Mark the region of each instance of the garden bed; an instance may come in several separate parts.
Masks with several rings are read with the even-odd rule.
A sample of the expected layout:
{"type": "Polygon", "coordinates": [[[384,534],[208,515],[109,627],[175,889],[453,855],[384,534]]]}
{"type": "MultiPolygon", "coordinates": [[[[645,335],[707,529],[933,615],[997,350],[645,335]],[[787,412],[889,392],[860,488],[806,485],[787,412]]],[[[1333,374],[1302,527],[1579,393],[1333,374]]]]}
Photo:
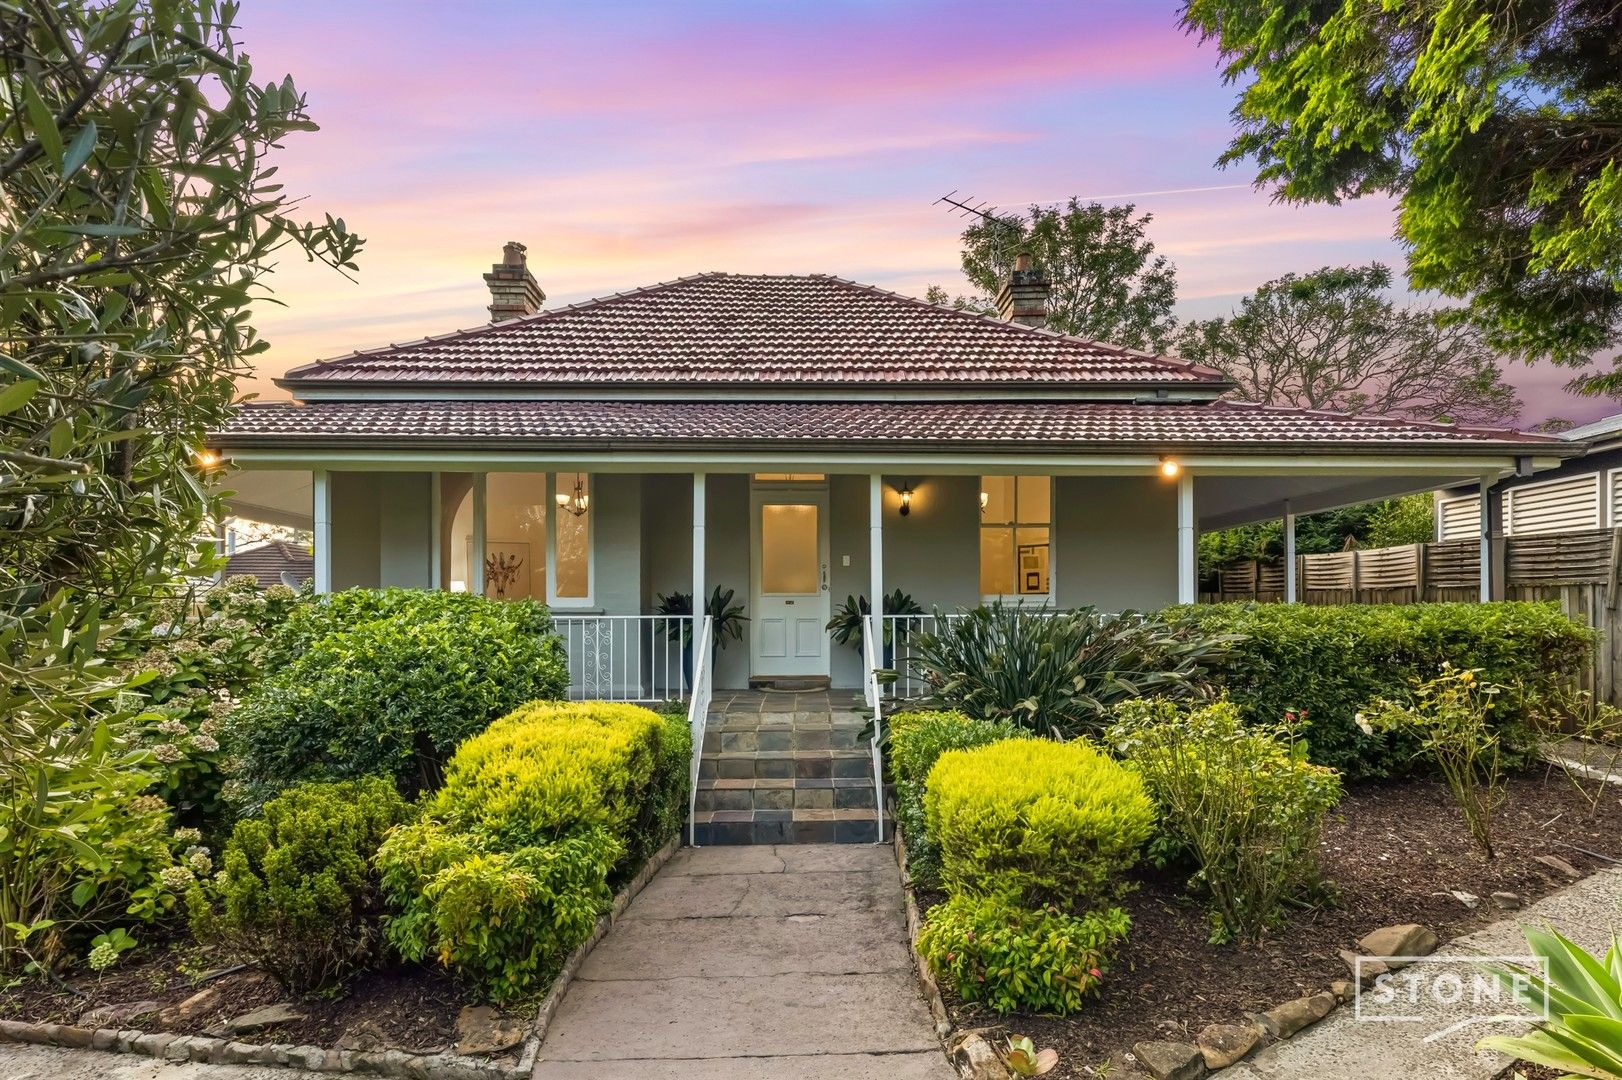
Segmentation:
{"type": "MultiPolygon", "coordinates": [[[[1209,1023],[1242,1021],[1244,1014],[1326,988],[1349,975],[1337,953],[1376,927],[1416,921],[1431,928],[1445,941],[1512,914],[1490,899],[1493,892],[1514,892],[1527,904],[1571,882],[1563,873],[1536,861],[1536,856],[1555,855],[1586,874],[1609,864],[1563,845],[1571,845],[1622,860],[1622,799],[1609,790],[1595,811],[1562,773],[1537,771],[1512,778],[1495,834],[1500,855],[1490,864],[1477,855],[1447,790],[1435,780],[1411,780],[1350,788],[1323,827],[1321,864],[1338,897],[1334,905],[1294,912],[1286,930],[1261,946],[1209,945],[1205,909],[1185,894],[1181,877],[1148,871],[1124,905],[1132,916],[1132,930],[1097,996],[1072,1017],[997,1015],[981,1005],[958,1002],[949,985],[940,987],[957,1029],[997,1027],[1032,1037],[1038,1046],[1058,1049],[1061,1063],[1051,1076],[1091,1077],[1089,1068],[1145,1039],[1170,1038],[1188,1041],[1209,1023]],[[1456,890],[1480,898],[1474,910],[1452,894],[1456,890]]],[[[925,910],[944,897],[924,892],[918,900],[925,910]]]]}
{"type": "MultiPolygon", "coordinates": [[[[31,981],[0,995],[0,1018],[73,1025],[98,1008],[149,1001],[166,1010],[206,989],[215,991],[206,1007],[171,1023],[160,1022],[158,1010],[108,1023],[80,1025],[191,1035],[223,1035],[242,1042],[311,1045],[357,1050],[398,1048],[413,1053],[439,1053],[454,1049],[458,1012],[472,1002],[467,992],[441,971],[419,965],[365,972],[352,983],[342,997],[291,1002],[268,976],[248,968],[213,977],[197,974],[208,962],[193,945],[162,948],[144,961],[130,963],[100,977],[88,973],[67,982],[84,997],[48,983],[31,981]],[[227,1033],[222,1026],[231,1019],[282,1002],[289,1002],[304,1018],[253,1032],[227,1033]]],[[[534,1007],[525,1006],[517,1010],[527,1024],[534,1007]]]]}

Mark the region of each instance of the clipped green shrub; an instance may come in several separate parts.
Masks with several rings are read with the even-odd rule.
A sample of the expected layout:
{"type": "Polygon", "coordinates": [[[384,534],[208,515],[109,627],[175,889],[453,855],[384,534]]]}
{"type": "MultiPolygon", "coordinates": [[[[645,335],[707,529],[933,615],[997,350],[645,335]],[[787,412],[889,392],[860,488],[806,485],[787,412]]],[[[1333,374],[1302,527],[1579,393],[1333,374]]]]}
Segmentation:
{"type": "Polygon", "coordinates": [[[386,923],[389,938],[406,958],[433,958],[453,968],[494,999],[505,1000],[544,988],[569,952],[583,941],[611,902],[611,884],[629,877],[676,832],[686,805],[690,738],[684,721],[632,705],[595,702],[537,702],[518,708],[461,745],[446,769],[444,786],[425,802],[427,820],[392,835],[376,856],[394,916],[386,923]]]}
{"type": "Polygon", "coordinates": [[[244,801],[251,807],[298,781],[347,779],[372,775],[389,777],[406,793],[437,787],[444,763],[460,743],[524,701],[562,696],[567,684],[564,655],[543,608],[528,601],[503,602],[469,595],[394,589],[340,593],[294,611],[268,651],[288,660],[263,680],[228,722],[228,744],[240,757],[244,801]]]}
{"type": "Polygon", "coordinates": [[[1220,682],[1253,719],[1268,720],[1292,711],[1308,713],[1312,726],[1312,760],[1340,770],[1349,780],[1401,775],[1424,763],[1410,737],[1394,732],[1368,736],[1356,727],[1356,712],[1374,699],[1403,697],[1415,682],[1432,677],[1445,661],[1464,670],[1477,670],[1484,681],[1509,688],[1494,712],[1494,721],[1513,748],[1530,743],[1526,732],[1536,698],[1551,696],[1583,668],[1594,648],[1596,633],[1564,616],[1553,603],[1500,602],[1444,604],[1315,606],[1271,604],[1207,605],[1169,609],[1168,620],[1201,635],[1233,635],[1239,638],[1214,669],[1220,682]]]}
{"type": "Polygon", "coordinates": [[[1080,1009],[1084,997],[1095,990],[1107,972],[1110,956],[1129,931],[1131,917],[1117,906],[1074,917],[1052,905],[1028,910],[998,898],[955,896],[931,909],[918,937],[917,948],[937,977],[948,981],[962,1000],[983,1002],[1000,1014],[1023,1011],[1068,1015],[1080,1009]]]}
{"type": "Polygon", "coordinates": [[[291,788],[265,805],[262,817],[238,822],[224,851],[221,870],[209,881],[196,884],[187,895],[192,927],[199,940],[221,946],[268,972],[290,992],[304,994],[331,988],[375,960],[380,942],[381,895],[370,861],[390,829],[409,818],[410,808],[386,779],[371,778],[350,782],[305,784],[291,788]]]}
{"type": "Polygon", "coordinates": [[[1109,737],[1114,746],[1143,778],[1158,808],[1161,829],[1174,847],[1191,855],[1197,869],[1191,884],[1211,898],[1212,941],[1257,937],[1282,925],[1284,904],[1317,880],[1317,851],[1323,818],[1341,797],[1341,784],[1334,770],[1309,763],[1294,715],[1271,724],[1243,723],[1238,706],[1226,700],[1185,710],[1173,702],[1138,700],[1121,705],[1109,737]]]}
{"type": "Polygon", "coordinates": [[[956,619],[937,618],[938,631],[913,634],[910,668],[927,685],[932,704],[984,720],[1009,721],[1040,734],[1069,738],[1101,731],[1113,703],[1137,697],[1158,696],[1185,698],[1199,695],[1205,687],[1209,666],[1219,658],[1228,643],[1222,638],[1170,626],[1156,616],[1127,612],[1117,616],[1102,616],[1090,608],[1059,612],[996,602],[969,610],[956,619]]]}
{"type": "Polygon", "coordinates": [[[402,913],[387,922],[388,937],[404,958],[411,961],[433,959],[452,968],[496,1001],[507,1001],[539,989],[557,975],[569,953],[586,939],[612,899],[606,876],[623,851],[617,842],[597,828],[549,844],[525,846],[509,852],[487,850],[488,841],[476,834],[447,832],[439,823],[427,822],[399,830],[379,853],[377,860],[390,904],[402,913]]]}
{"type": "Polygon", "coordinates": [[[1088,911],[1105,905],[1123,891],[1117,877],[1132,867],[1154,830],[1154,809],[1139,777],[1084,740],[1062,743],[1033,739],[1017,739],[942,754],[927,777],[925,804],[926,829],[940,847],[943,884],[952,895],[1001,898],[1032,910],[1052,903],[1067,911],[1088,911]]]}
{"type": "Polygon", "coordinates": [[[955,711],[919,711],[901,712],[888,718],[886,751],[896,786],[896,823],[906,843],[909,872],[916,881],[927,886],[938,884],[940,868],[939,848],[925,826],[924,797],[926,780],[939,756],[949,750],[970,748],[1028,734],[1010,721],[980,721],[955,711]]]}

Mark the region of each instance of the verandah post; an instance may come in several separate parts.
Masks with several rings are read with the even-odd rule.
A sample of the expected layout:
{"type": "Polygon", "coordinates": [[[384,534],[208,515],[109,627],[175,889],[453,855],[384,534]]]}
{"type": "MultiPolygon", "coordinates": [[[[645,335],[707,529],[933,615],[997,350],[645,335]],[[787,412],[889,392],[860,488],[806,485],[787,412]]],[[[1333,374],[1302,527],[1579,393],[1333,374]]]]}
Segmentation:
{"type": "Polygon", "coordinates": [[[701,634],[708,596],[705,570],[706,554],[707,473],[695,472],[692,477],[693,515],[692,587],[693,591],[692,611],[694,641],[698,640],[701,634]]]}
{"type": "Polygon", "coordinates": [[[1177,506],[1178,603],[1191,605],[1197,601],[1197,556],[1194,513],[1194,500],[1193,477],[1184,469],[1178,480],[1177,506]]]}
{"type": "Polygon", "coordinates": [[[332,592],[332,552],[331,497],[329,475],[327,469],[314,469],[312,473],[312,510],[314,561],[314,589],[316,593],[324,594],[332,592]]]}

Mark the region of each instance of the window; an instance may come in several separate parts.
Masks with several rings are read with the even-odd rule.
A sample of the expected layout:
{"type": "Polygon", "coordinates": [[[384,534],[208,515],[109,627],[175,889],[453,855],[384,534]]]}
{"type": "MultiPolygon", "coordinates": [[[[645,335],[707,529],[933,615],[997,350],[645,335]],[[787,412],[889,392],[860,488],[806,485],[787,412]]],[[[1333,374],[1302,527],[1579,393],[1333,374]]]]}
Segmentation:
{"type": "Polygon", "coordinates": [[[1051,592],[1050,560],[1051,554],[1052,492],[1051,478],[1043,476],[983,476],[980,488],[980,586],[983,597],[1049,598],[1051,592]]]}
{"type": "Polygon", "coordinates": [[[591,503],[589,475],[581,473],[556,474],[554,500],[557,508],[554,541],[554,568],[556,585],[554,600],[588,602],[591,595],[590,566],[590,515],[596,509],[591,503]]]}

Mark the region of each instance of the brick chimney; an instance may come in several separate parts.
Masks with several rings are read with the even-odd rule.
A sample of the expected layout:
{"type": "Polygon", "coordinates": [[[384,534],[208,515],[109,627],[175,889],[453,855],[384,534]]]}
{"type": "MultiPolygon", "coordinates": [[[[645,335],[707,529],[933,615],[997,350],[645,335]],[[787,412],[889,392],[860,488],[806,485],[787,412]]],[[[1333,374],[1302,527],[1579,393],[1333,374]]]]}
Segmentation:
{"type": "Polygon", "coordinates": [[[1043,327],[1046,323],[1046,309],[1050,284],[1041,272],[1033,268],[1033,262],[1029,253],[1021,252],[1016,257],[1014,268],[1008,280],[1002,285],[997,298],[998,313],[1003,320],[1034,327],[1043,327]]]}
{"type": "Polygon", "coordinates": [[[532,274],[528,271],[524,244],[510,240],[504,246],[502,262],[492,265],[492,271],[483,275],[491,293],[492,301],[489,307],[492,323],[534,314],[538,311],[545,299],[545,294],[532,274]]]}

